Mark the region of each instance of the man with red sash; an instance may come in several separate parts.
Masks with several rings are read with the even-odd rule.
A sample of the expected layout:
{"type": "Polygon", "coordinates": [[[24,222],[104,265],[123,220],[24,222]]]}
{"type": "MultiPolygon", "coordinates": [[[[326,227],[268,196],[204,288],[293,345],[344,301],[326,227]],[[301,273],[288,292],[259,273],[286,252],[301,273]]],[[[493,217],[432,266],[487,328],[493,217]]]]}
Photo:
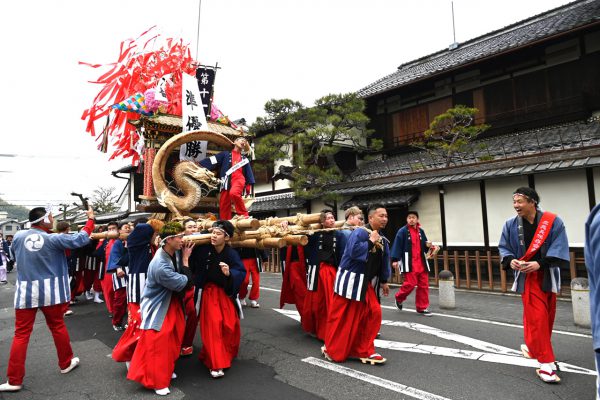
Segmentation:
{"type": "Polygon", "coordinates": [[[219,177],[221,180],[221,188],[219,204],[219,211],[221,220],[230,220],[232,217],[232,206],[234,206],[236,214],[247,217],[249,215],[242,196],[245,189],[248,194],[255,182],[250,164],[250,160],[242,153],[250,148],[245,137],[241,136],[234,139],[234,148],[230,151],[224,151],[200,161],[200,165],[208,169],[219,168],[219,177]]]}
{"type": "Polygon", "coordinates": [[[599,376],[596,380],[596,399],[600,399],[600,278],[600,204],[597,204],[591,212],[586,222],[585,229],[585,262],[588,273],[590,293],[591,325],[593,340],[593,346],[597,371],[599,376]]]}
{"type": "Polygon", "coordinates": [[[512,290],[521,294],[523,306],[524,344],[520,346],[524,357],[536,359],[540,364],[540,368],[536,370],[538,377],[546,383],[556,383],[560,380],[555,371],[555,359],[551,342],[551,336],[556,310],[556,295],[560,289],[560,267],[569,265],[570,259],[568,241],[563,222],[558,216],[549,212],[543,212],[538,206],[540,200],[537,192],[529,187],[520,187],[513,194],[513,206],[518,215],[508,220],[504,226],[498,247],[502,265],[505,270],[513,269],[515,279],[512,290]]]}

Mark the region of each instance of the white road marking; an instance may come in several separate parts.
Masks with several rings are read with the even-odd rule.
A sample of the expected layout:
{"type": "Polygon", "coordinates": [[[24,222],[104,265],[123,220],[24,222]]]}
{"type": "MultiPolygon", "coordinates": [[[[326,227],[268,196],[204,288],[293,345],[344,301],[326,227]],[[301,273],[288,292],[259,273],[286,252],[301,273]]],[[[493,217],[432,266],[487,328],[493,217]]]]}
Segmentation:
{"type": "MultiPolygon", "coordinates": [[[[375,339],[375,347],[393,350],[449,357],[504,364],[534,368],[539,368],[539,364],[537,360],[527,359],[521,356],[516,356],[459,349],[438,346],[434,346],[375,339]]],[[[561,372],[568,372],[586,375],[596,375],[596,371],[594,371],[573,365],[559,362],[561,372]]]]}
{"type": "MultiPolygon", "coordinates": [[[[451,348],[385,340],[375,340],[375,347],[392,350],[457,358],[527,367],[532,368],[539,368],[539,363],[535,360],[523,357],[520,352],[506,347],[487,342],[420,324],[412,323],[399,322],[384,320],[382,324],[389,326],[394,326],[403,327],[439,337],[448,340],[454,341],[487,351],[475,351],[451,348]]],[[[567,363],[558,362],[561,371],[587,375],[597,375],[596,371],[591,370],[567,363]]],[[[300,317],[298,312],[293,310],[272,309],[279,313],[300,322],[300,317]]]]}
{"type": "Polygon", "coordinates": [[[451,399],[408,386],[365,373],[323,360],[313,357],[308,357],[302,360],[302,361],[313,365],[369,383],[398,393],[422,400],[449,400],[451,399]]]}
{"type": "Polygon", "coordinates": [[[402,327],[442,338],[443,339],[465,344],[471,347],[488,352],[499,354],[518,356],[523,355],[520,351],[488,342],[483,341],[466,336],[446,331],[433,327],[417,323],[383,320],[381,325],[402,327]]]}
{"type": "MultiPolygon", "coordinates": [[[[461,316],[448,314],[434,313],[432,315],[439,316],[449,318],[460,319],[474,322],[478,322],[521,329],[523,329],[523,325],[495,321],[461,316]]],[[[571,336],[578,337],[588,338],[592,338],[591,335],[565,331],[557,330],[553,330],[553,334],[558,334],[571,336]]],[[[267,287],[261,285],[261,290],[271,291],[276,292],[281,292],[281,290],[267,287]]],[[[386,309],[398,311],[395,306],[389,306],[381,305],[381,309],[386,309]]],[[[403,311],[416,312],[416,310],[412,309],[403,308],[403,311]]]]}
{"type": "MultiPolygon", "coordinates": [[[[453,315],[450,314],[432,313],[435,316],[465,320],[469,321],[478,322],[502,326],[510,327],[514,328],[523,329],[523,325],[494,321],[461,316],[453,315]]],[[[583,334],[572,332],[557,330],[552,330],[553,334],[559,334],[587,338],[592,338],[592,336],[587,334],[583,334]]],[[[387,306],[381,305],[381,308],[393,310],[399,310],[395,307],[391,306],[387,306]]],[[[416,310],[412,309],[403,308],[403,311],[416,312],[416,310]]]]}

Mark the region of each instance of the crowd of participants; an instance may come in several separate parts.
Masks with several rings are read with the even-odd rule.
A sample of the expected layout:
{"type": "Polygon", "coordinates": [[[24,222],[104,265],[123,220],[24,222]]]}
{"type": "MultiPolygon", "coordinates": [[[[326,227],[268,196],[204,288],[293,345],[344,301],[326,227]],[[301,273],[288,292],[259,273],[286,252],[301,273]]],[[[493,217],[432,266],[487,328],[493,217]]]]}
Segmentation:
{"type": "MultiPolygon", "coordinates": [[[[126,364],[128,378],[161,395],[168,394],[177,358],[194,354],[193,341],[198,329],[202,344],[198,356],[214,379],[223,377],[237,355],[240,343],[240,321],[243,305],[258,308],[261,263],[267,259],[266,252],[255,249],[234,249],[229,244],[235,228],[229,220],[218,220],[212,223],[210,244],[195,245],[183,237],[199,233],[194,219],[178,222],[140,219],[131,224],[111,222],[106,227],[109,232],[119,232],[124,239],[89,240],[95,227],[93,210],[87,210],[88,221],[78,234],[67,234],[69,228],[58,223],[52,234],[53,216],[42,207],[30,211],[31,230],[17,233],[9,252],[18,265],[29,266],[19,270],[15,296],[15,332],[7,371],[8,381],[0,386],[0,391],[17,391],[22,388],[27,347],[37,309],[44,313],[56,345],[61,373],[68,373],[80,364],[73,354],[63,316],[73,314],[69,307],[79,297],[105,305],[113,327],[121,336],[112,353],[113,360],[126,364]]],[[[372,365],[385,364],[386,358],[376,352],[374,344],[381,325],[381,295],[388,296],[392,269],[397,269],[404,277],[403,284],[395,295],[395,304],[400,311],[408,295],[416,289],[416,312],[429,318],[429,251],[435,248],[426,236],[416,211],[408,211],[406,223],[390,242],[382,233],[389,220],[385,206],[372,205],[365,216],[358,207],[346,209],[343,229],[334,229],[336,219],[332,210],[322,210],[320,217],[322,228],[311,235],[307,246],[289,246],[281,251],[282,286],[279,307],[291,304],[298,310],[302,329],[322,342],[321,353],[328,361],[343,362],[352,358],[372,365]]],[[[560,286],[556,273],[569,258],[566,234],[560,218],[539,208],[539,195],[531,188],[518,188],[513,195],[513,205],[518,215],[506,222],[499,245],[503,268],[515,271],[515,290],[523,295],[525,344],[520,347],[524,356],[541,362],[536,374],[546,383],[559,383],[550,339],[556,304],[556,291],[560,286]]]]}

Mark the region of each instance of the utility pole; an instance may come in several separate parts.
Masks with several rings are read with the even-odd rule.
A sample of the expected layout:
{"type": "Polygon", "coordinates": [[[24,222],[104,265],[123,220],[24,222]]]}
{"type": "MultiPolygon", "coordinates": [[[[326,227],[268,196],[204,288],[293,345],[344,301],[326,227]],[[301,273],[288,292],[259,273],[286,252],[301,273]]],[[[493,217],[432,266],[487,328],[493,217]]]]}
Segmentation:
{"type": "Polygon", "coordinates": [[[66,215],[68,204],[63,204],[65,203],[59,205],[63,207],[58,209],[63,211],[63,216],[62,220],[65,221],[66,219],[66,215]]]}

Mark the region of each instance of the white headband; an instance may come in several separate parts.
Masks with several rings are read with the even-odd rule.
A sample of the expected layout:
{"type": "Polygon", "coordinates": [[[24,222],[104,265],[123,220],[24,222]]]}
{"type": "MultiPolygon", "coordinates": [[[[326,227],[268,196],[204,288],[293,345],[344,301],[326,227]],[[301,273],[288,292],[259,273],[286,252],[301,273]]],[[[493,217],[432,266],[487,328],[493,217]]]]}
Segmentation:
{"type": "Polygon", "coordinates": [[[166,242],[167,239],[180,236],[184,236],[184,233],[178,233],[180,234],[170,235],[164,238],[160,241],[159,246],[163,246],[166,242]]]}
{"type": "Polygon", "coordinates": [[[51,204],[47,204],[45,208],[46,213],[41,217],[29,223],[34,224],[38,223],[43,220],[44,223],[50,223],[49,217],[52,211],[52,206],[51,204]]]}

